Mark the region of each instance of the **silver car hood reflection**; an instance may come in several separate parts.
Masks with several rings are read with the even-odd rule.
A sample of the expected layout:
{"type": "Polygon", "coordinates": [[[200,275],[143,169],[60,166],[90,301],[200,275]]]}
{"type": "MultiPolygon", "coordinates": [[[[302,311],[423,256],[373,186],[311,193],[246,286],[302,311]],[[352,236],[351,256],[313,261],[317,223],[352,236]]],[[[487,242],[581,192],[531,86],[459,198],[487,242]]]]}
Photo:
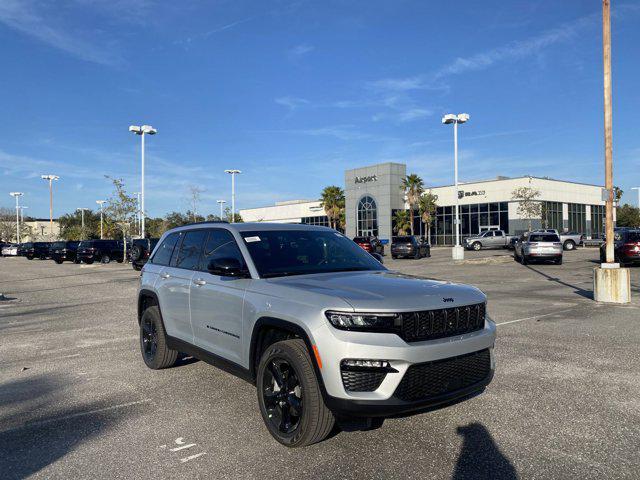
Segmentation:
{"type": "Polygon", "coordinates": [[[366,271],[362,272],[341,272],[273,278],[266,281],[282,287],[341,298],[349,304],[357,311],[399,311],[426,310],[486,302],[486,297],[478,288],[467,285],[415,277],[390,271],[366,271]]]}

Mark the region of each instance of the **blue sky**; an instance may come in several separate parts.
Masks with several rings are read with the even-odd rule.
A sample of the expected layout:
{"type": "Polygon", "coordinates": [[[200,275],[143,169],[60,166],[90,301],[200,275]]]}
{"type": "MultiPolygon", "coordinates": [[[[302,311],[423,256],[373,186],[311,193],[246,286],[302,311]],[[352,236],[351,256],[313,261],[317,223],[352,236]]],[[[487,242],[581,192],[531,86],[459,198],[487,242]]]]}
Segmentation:
{"type": "MultiPolygon", "coordinates": [[[[217,212],[216,198],[230,199],[230,179],[224,168],[239,168],[237,207],[253,207],[293,198],[317,198],[323,186],[342,183],[344,169],[386,161],[404,162],[430,186],[452,182],[452,131],[439,123],[442,113],[469,112],[472,120],[460,129],[460,176],[463,181],[528,174],[591,183],[603,183],[601,1],[468,1],[446,2],[402,1],[223,1],[165,2],[146,0],[0,0],[0,106],[0,191],[4,192],[0,205],[12,206],[8,191],[23,191],[29,215],[48,216],[48,190],[39,175],[52,172],[62,178],[55,186],[56,214],[94,205],[96,199],[107,197],[112,190],[104,174],[123,178],[131,192],[139,189],[139,138],[127,132],[129,124],[151,123],[160,132],[147,143],[147,211],[154,216],[173,210],[186,210],[189,186],[204,188],[200,212],[217,212]]],[[[630,187],[640,185],[639,87],[640,1],[613,1],[614,182],[626,189],[626,201],[637,201],[630,187]]]]}

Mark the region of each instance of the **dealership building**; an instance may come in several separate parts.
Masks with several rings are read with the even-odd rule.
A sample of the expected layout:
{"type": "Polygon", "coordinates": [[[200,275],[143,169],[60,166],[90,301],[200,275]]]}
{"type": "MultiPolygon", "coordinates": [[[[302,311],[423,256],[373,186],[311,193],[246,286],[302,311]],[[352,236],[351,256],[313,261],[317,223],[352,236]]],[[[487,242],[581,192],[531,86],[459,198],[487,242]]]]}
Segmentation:
{"type": "MultiPolygon", "coordinates": [[[[542,216],[532,220],[533,227],[555,228],[561,231],[577,231],[591,238],[598,238],[602,235],[605,203],[602,199],[602,186],[529,176],[512,178],[500,176],[494,179],[474,182],[459,183],[457,191],[453,185],[428,187],[424,190],[437,195],[437,211],[431,226],[430,236],[433,245],[450,245],[454,243],[454,225],[456,198],[458,199],[461,223],[461,234],[463,238],[486,230],[500,229],[512,234],[518,234],[528,229],[529,220],[518,214],[519,200],[513,200],[513,191],[520,187],[530,187],[540,192],[536,200],[542,204],[542,216]]],[[[383,240],[390,239],[395,233],[394,216],[397,210],[408,208],[401,181],[406,175],[406,165],[390,162],[345,171],[345,234],[350,237],[361,236],[376,236],[383,240]]],[[[319,200],[294,200],[276,203],[272,206],[240,210],[243,221],[255,221],[310,224],[329,226],[329,221],[319,200]]],[[[418,218],[414,218],[414,232],[427,237],[426,225],[418,218]]]]}

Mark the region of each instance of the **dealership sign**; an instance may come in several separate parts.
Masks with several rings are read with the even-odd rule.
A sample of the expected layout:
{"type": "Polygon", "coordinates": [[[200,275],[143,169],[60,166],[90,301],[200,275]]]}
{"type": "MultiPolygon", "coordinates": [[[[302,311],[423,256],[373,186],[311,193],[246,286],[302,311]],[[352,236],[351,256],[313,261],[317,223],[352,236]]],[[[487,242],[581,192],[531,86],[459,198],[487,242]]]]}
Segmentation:
{"type": "Polygon", "coordinates": [[[377,180],[377,175],[369,175],[371,176],[367,176],[355,177],[355,183],[357,184],[361,183],[376,182],[377,180]]]}
{"type": "Polygon", "coordinates": [[[486,195],[484,190],[478,191],[468,191],[466,192],[462,190],[458,190],[458,198],[461,199],[464,197],[478,196],[482,196],[486,195]]]}

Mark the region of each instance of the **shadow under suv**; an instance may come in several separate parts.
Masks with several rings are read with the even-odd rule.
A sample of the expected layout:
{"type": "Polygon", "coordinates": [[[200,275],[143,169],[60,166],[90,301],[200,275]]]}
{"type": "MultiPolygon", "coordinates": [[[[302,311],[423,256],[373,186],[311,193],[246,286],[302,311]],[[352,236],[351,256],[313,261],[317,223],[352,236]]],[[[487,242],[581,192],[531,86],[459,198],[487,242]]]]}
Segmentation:
{"type": "Polygon", "coordinates": [[[267,429],[276,440],[290,448],[307,445],[323,440],[338,422],[357,421],[369,426],[387,416],[421,411],[458,402],[482,392],[494,375],[495,325],[486,314],[486,296],[475,287],[407,276],[390,271],[342,234],[325,227],[256,223],[232,224],[209,222],[176,228],[165,233],[141,273],[138,300],[138,318],[142,358],[149,368],[158,369],[174,366],[180,351],[231,371],[256,385],[259,408],[267,429]]]}

